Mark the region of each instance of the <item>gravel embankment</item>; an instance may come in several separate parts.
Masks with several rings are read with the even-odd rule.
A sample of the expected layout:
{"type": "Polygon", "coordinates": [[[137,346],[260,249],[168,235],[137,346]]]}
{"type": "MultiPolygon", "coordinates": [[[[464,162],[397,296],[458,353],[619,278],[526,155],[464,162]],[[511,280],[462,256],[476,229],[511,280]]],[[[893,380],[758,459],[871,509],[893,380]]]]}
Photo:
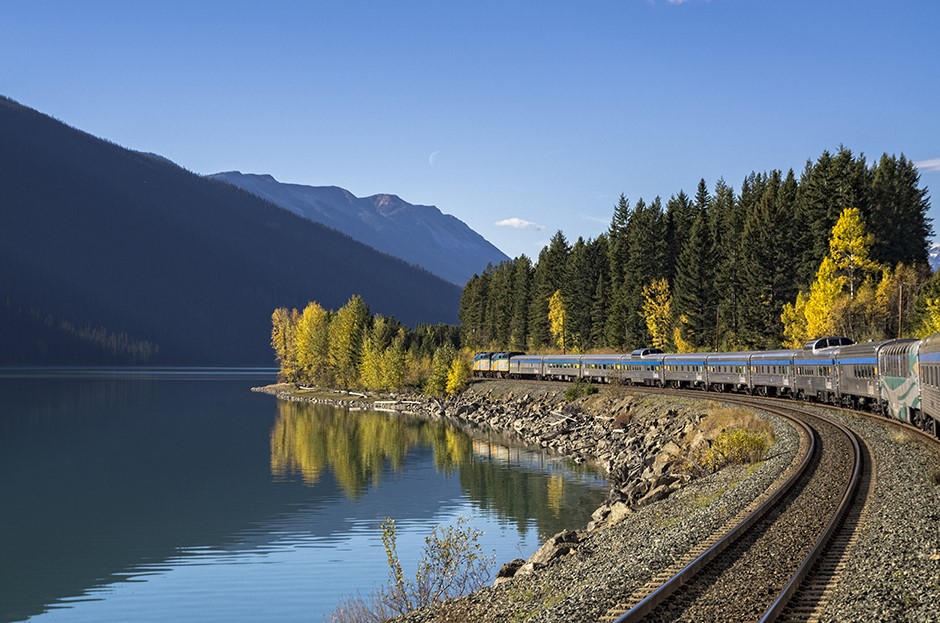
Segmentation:
{"type": "Polygon", "coordinates": [[[847,553],[847,564],[841,580],[833,591],[822,620],[829,622],[858,621],[891,621],[932,622],[940,621],[940,481],[940,447],[909,431],[861,416],[843,415],[837,418],[859,434],[871,450],[875,465],[875,484],[860,523],[857,543],[847,553]]]}
{"type": "MultiPolygon", "coordinates": [[[[677,563],[693,546],[723,526],[732,517],[770,487],[789,466],[800,446],[798,434],[786,423],[770,418],[777,442],[766,461],[751,467],[728,468],[717,474],[685,482],[656,501],[647,497],[655,487],[638,498],[633,493],[645,475],[655,477],[653,466],[664,461],[662,448],[696,435],[693,423],[705,403],[665,397],[615,395],[611,397],[599,396],[581,400],[579,409],[569,408],[565,414],[573,428],[600,435],[603,443],[585,444],[582,438],[572,444],[556,435],[557,425],[541,428],[542,446],[572,454],[571,447],[582,453],[591,450],[600,453],[600,462],[616,477],[609,506],[594,514],[598,519],[610,512],[606,520],[593,522],[592,529],[557,536],[558,548],[547,543],[515,576],[463,598],[398,619],[410,623],[437,621],[595,621],[659,572],[677,563]],[[603,415],[605,406],[616,411],[626,399],[631,417],[628,428],[614,436],[609,432],[616,417],[603,415]],[[625,439],[623,450],[612,439],[625,439]],[[643,455],[644,441],[650,441],[647,454],[643,455]]],[[[555,422],[550,413],[557,410],[557,402],[545,418],[532,405],[544,405],[549,398],[533,396],[534,392],[545,391],[544,386],[493,389],[483,385],[466,399],[477,407],[470,411],[489,413],[488,423],[526,433],[534,421],[555,422]],[[528,404],[529,409],[519,409],[518,400],[528,404]]],[[[442,407],[442,416],[462,409],[442,407]]],[[[469,412],[464,406],[461,418],[469,412]]]]}

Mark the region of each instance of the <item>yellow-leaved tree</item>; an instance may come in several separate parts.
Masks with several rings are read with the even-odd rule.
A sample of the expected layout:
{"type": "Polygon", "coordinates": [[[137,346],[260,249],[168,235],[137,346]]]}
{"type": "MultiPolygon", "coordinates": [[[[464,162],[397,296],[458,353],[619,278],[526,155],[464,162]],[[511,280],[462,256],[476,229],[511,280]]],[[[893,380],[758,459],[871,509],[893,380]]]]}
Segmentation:
{"type": "Polygon", "coordinates": [[[644,286],[642,290],[643,301],[641,315],[645,321],[652,340],[652,346],[662,349],[666,347],[669,340],[673,333],[674,322],[671,307],[671,295],[668,281],[664,278],[660,278],[644,286]]]}
{"type": "Polygon", "coordinates": [[[830,240],[829,256],[834,264],[837,273],[844,278],[850,297],[854,299],[858,288],[866,278],[881,271],[883,267],[869,256],[874,242],[874,235],[866,232],[864,223],[859,208],[845,208],[833,228],[830,240]]]}
{"type": "Polygon", "coordinates": [[[558,347],[564,352],[566,351],[566,342],[565,319],[566,314],[564,300],[560,290],[556,290],[549,299],[548,308],[549,330],[558,347]]]}
{"type": "Polygon", "coordinates": [[[452,361],[448,373],[446,387],[446,393],[449,395],[456,395],[464,391],[469,384],[471,373],[471,367],[465,356],[458,354],[452,361]]]}
{"type": "Polygon", "coordinates": [[[917,331],[917,337],[922,338],[940,332],[940,298],[927,298],[925,302],[926,304],[926,309],[922,317],[921,324],[917,331]]]}
{"type": "Polygon", "coordinates": [[[870,309],[875,301],[874,276],[884,268],[869,256],[875,237],[867,233],[858,208],[846,208],[841,214],[832,231],[829,254],[823,258],[808,294],[800,291],[794,303],[784,304],[781,317],[784,329],[784,346],[799,348],[806,339],[835,333],[852,334],[857,337],[871,315],[870,309]]]}

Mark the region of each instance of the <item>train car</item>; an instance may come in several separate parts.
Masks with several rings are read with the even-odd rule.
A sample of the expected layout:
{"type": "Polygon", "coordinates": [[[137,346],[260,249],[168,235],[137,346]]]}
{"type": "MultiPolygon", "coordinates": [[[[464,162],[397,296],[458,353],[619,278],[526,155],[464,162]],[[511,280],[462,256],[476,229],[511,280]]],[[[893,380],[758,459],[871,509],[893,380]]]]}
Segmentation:
{"type": "Polygon", "coordinates": [[[662,350],[654,348],[641,348],[633,351],[630,356],[624,358],[623,382],[633,385],[649,385],[664,386],[663,367],[664,354],[662,350]]]}
{"type": "Polygon", "coordinates": [[[795,352],[793,363],[793,396],[798,399],[815,400],[822,402],[835,402],[838,395],[838,384],[835,372],[835,358],[836,350],[833,346],[829,348],[807,349],[795,352]]]}
{"type": "Polygon", "coordinates": [[[793,361],[795,354],[800,351],[788,350],[767,351],[753,352],[749,357],[750,382],[753,392],[762,396],[774,396],[781,397],[793,395],[793,361]]]}
{"type": "Polygon", "coordinates": [[[917,364],[921,401],[920,428],[940,438],[940,334],[934,334],[921,341],[919,350],[917,364]]]}
{"type": "Polygon", "coordinates": [[[492,352],[479,352],[474,355],[472,370],[472,375],[475,377],[484,377],[489,376],[491,368],[491,360],[494,353],[492,352]]]}
{"type": "Polygon", "coordinates": [[[509,362],[509,374],[510,378],[526,378],[539,379],[543,378],[544,373],[543,366],[543,356],[537,355],[528,355],[523,354],[511,356],[509,362]]]}
{"type": "Polygon", "coordinates": [[[904,422],[915,424],[921,411],[921,389],[918,376],[918,356],[921,342],[913,340],[896,340],[884,345],[877,353],[881,404],[886,415],[904,422]]]}
{"type": "Polygon", "coordinates": [[[499,378],[508,378],[510,371],[509,366],[511,357],[522,355],[525,353],[517,352],[501,352],[493,354],[491,360],[490,375],[499,378]]]}
{"type": "Polygon", "coordinates": [[[663,369],[664,379],[667,386],[675,388],[703,388],[707,386],[707,377],[705,359],[707,353],[691,353],[687,354],[668,354],[664,356],[663,369]]]}
{"type": "Polygon", "coordinates": [[[608,383],[620,381],[622,379],[624,360],[624,355],[583,355],[581,358],[581,378],[590,382],[599,382],[608,383]]]}
{"type": "Polygon", "coordinates": [[[750,391],[751,387],[749,376],[749,359],[752,353],[748,352],[733,352],[729,353],[708,353],[705,361],[707,377],[706,387],[715,391],[733,391],[746,390],[750,391]]]}
{"type": "Polygon", "coordinates": [[[572,381],[581,379],[581,355],[546,355],[543,359],[543,378],[554,380],[559,380],[572,381]]]}
{"type": "Polygon", "coordinates": [[[878,341],[837,347],[834,358],[835,373],[837,377],[838,398],[843,406],[855,408],[875,408],[881,404],[881,393],[879,382],[878,351],[894,341],[878,341]]]}

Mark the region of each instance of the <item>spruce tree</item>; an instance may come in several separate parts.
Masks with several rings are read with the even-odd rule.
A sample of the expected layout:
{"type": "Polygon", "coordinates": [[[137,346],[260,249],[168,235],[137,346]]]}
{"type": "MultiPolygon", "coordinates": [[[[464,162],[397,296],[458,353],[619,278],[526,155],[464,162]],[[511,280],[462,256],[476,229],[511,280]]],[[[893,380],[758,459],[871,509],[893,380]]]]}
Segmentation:
{"type": "Polygon", "coordinates": [[[530,345],[533,350],[537,350],[551,343],[548,318],[548,302],[553,293],[562,288],[566,263],[570,249],[563,233],[559,230],[552,238],[548,246],[542,249],[534,272],[532,294],[529,311],[529,333],[530,345]]]}
{"type": "Polygon", "coordinates": [[[533,268],[531,262],[527,256],[521,255],[513,262],[512,306],[509,349],[516,351],[520,351],[526,348],[528,340],[528,311],[531,299],[531,289],[533,274],[533,268]]]}
{"type": "Polygon", "coordinates": [[[714,272],[715,264],[712,254],[713,250],[710,232],[708,210],[702,209],[694,221],[688,237],[682,248],[677,266],[674,288],[674,302],[677,315],[682,322],[680,328],[684,339],[697,348],[707,348],[713,344],[716,319],[716,301],[714,286],[714,272]]]}
{"type": "Polygon", "coordinates": [[[613,215],[609,229],[607,250],[610,285],[607,295],[607,307],[605,315],[605,330],[606,342],[608,346],[622,351],[627,347],[626,330],[626,301],[625,274],[629,253],[629,242],[627,238],[627,230],[631,215],[631,209],[628,201],[622,193],[613,215]]]}

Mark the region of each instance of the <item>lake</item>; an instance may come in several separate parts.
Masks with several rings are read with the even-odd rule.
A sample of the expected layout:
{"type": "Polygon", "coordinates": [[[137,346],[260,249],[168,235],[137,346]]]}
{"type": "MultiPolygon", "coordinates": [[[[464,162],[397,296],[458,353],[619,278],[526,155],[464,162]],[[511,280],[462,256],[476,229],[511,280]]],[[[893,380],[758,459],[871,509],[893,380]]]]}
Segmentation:
{"type": "Polygon", "coordinates": [[[530,555],[546,537],[566,528],[583,527],[606,494],[606,484],[589,470],[578,469],[559,458],[519,448],[493,437],[467,435],[451,427],[396,414],[352,411],[303,403],[286,403],[248,389],[273,381],[273,370],[131,370],[0,370],[0,621],[320,621],[345,596],[384,584],[388,575],[380,525],[387,516],[398,525],[398,549],[408,575],[413,574],[425,538],[435,525],[452,525],[462,516],[485,533],[480,542],[501,563],[530,555]]]}

